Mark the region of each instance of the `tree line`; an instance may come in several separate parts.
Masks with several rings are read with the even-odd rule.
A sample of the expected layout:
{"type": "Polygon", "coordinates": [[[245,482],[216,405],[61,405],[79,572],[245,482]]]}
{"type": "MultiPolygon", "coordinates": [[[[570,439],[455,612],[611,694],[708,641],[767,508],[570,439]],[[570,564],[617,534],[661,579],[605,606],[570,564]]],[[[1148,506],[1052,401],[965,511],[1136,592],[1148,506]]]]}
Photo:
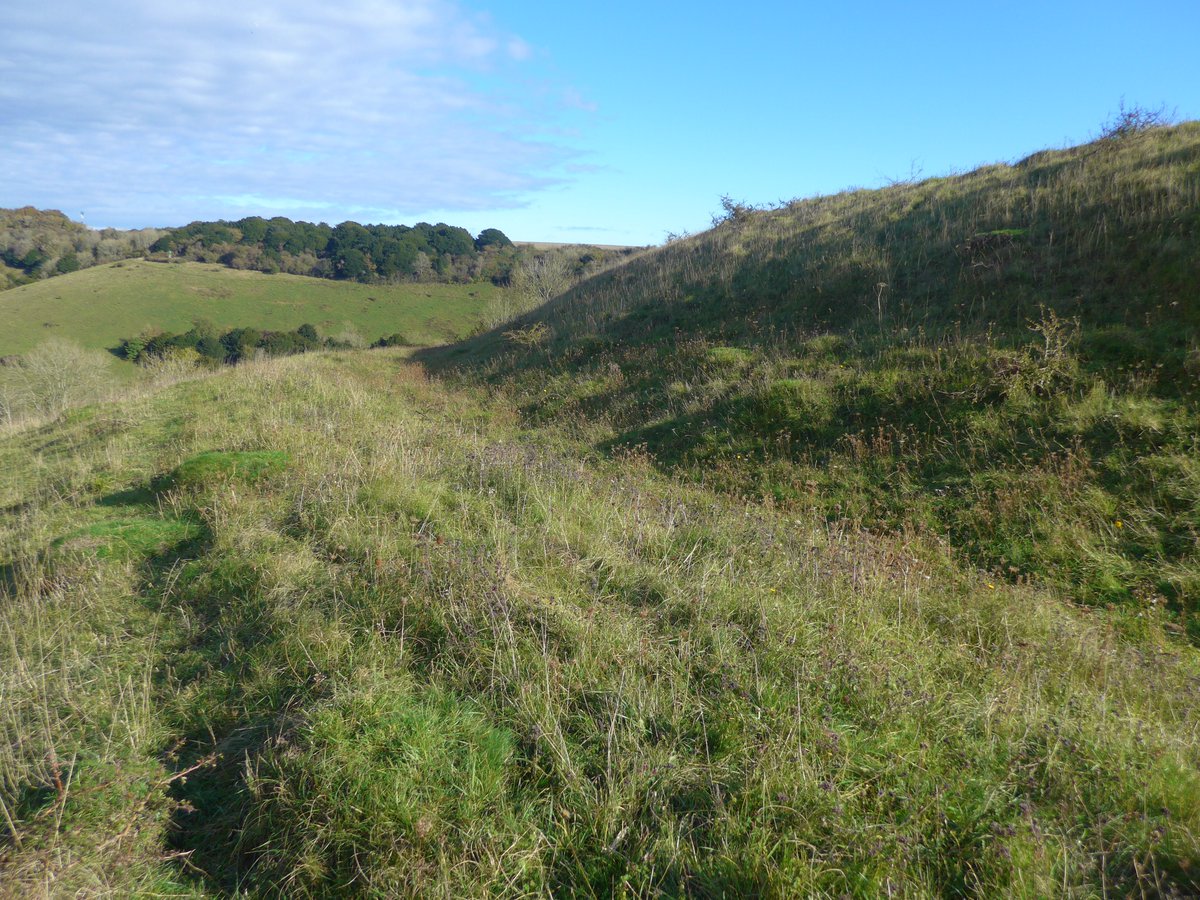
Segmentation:
{"type": "MultiPolygon", "coordinates": [[[[240,327],[221,332],[208,320],[197,319],[189,330],[182,332],[148,332],[136,337],[122,339],[116,351],[123,358],[143,365],[171,357],[187,357],[200,365],[217,366],[223,364],[232,364],[266,356],[282,356],[324,349],[356,349],[366,346],[366,341],[350,325],[340,334],[321,336],[314,325],[306,323],[291,331],[263,330],[251,327],[240,327]]],[[[377,347],[408,345],[404,335],[397,333],[382,337],[370,346],[377,347]]]]}
{"type": "Polygon", "coordinates": [[[434,281],[465,282],[489,279],[497,283],[507,283],[520,252],[500,229],[490,228],[473,237],[465,228],[445,224],[365,225],[350,221],[334,226],[291,220],[284,217],[265,219],[254,215],[237,221],[199,221],[167,232],[150,246],[151,253],[204,262],[217,262],[235,268],[369,282],[434,281]]]}
{"type": "Polygon", "coordinates": [[[507,285],[522,253],[500,229],[489,228],[474,236],[464,228],[445,224],[365,225],[350,221],[335,225],[253,216],[234,221],[197,221],[178,228],[128,230],[92,229],[57,210],[0,209],[0,290],[87,267],[150,254],[150,258],[189,260],[223,264],[233,268],[378,283],[417,282],[472,282],[486,280],[507,285]]]}

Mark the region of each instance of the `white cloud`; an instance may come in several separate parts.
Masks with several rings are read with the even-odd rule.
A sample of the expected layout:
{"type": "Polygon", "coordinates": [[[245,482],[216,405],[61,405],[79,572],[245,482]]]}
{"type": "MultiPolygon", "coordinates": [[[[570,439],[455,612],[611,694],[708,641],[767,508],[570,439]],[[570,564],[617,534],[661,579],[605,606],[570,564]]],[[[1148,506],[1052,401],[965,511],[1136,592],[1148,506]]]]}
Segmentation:
{"type": "Polygon", "coordinates": [[[6,11],[0,54],[0,205],[49,205],[88,210],[88,221],[124,225],[175,224],[189,218],[245,213],[231,198],[285,198],[263,213],[299,216],[325,210],[392,210],[404,217],[429,208],[473,210],[515,205],[522,194],[546,184],[569,151],[543,139],[547,124],[576,102],[545,105],[545,92],[520,91],[533,50],[523,40],[455,3],[430,0],[363,0],[238,3],[227,0],[177,2],[46,0],[6,11]]]}

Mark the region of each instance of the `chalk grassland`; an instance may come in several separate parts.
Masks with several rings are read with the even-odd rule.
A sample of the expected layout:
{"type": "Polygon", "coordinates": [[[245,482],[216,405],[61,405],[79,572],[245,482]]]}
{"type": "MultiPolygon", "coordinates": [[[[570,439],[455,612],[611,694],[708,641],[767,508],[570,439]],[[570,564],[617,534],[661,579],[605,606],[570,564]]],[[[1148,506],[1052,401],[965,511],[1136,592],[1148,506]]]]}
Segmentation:
{"type": "Polygon", "coordinates": [[[42,895],[333,896],[1190,897],[1200,892],[1200,598],[1199,337],[1200,126],[1190,122],[954,176],[755,211],[731,203],[722,225],[595,276],[539,311],[439,352],[329,352],[144,382],[124,398],[5,427],[0,449],[0,894],[42,895]]]}
{"type": "Polygon", "coordinates": [[[250,364],[9,432],[0,441],[0,546],[4,546],[0,661],[0,892],[12,896],[547,896],[1194,896],[1200,889],[1200,668],[1195,650],[1166,633],[1160,612],[1148,610],[1137,635],[1040,587],[997,582],[971,571],[930,534],[873,535],[815,513],[788,512],[666,477],[637,452],[606,460],[569,435],[576,427],[525,429],[508,400],[441,386],[393,350],[295,357],[250,364]]]}
{"type": "Polygon", "coordinates": [[[264,330],[290,330],[309,322],[325,334],[337,334],[349,322],[369,341],[400,331],[416,343],[438,343],[469,332],[487,304],[501,289],[489,283],[462,285],[434,284],[367,285],[281,274],[272,275],[198,263],[156,263],[139,260],[126,260],[48,279],[0,293],[0,356],[26,352],[50,336],[62,337],[89,348],[108,349],[146,329],[185,332],[195,318],[206,318],[221,330],[248,326],[264,330]]]}
{"type": "Polygon", "coordinates": [[[1145,607],[1168,606],[1180,631],[1200,639],[1200,122],[1127,134],[958,175],[801,201],[775,210],[755,211],[732,203],[718,228],[650,252],[584,283],[522,319],[466,342],[422,355],[436,370],[507,392],[527,422],[580,422],[586,439],[597,449],[642,448],[666,471],[741,495],[890,533],[931,532],[942,535],[966,560],[1009,583],[1040,579],[1089,604],[1125,606],[1134,617],[1145,607]]]}

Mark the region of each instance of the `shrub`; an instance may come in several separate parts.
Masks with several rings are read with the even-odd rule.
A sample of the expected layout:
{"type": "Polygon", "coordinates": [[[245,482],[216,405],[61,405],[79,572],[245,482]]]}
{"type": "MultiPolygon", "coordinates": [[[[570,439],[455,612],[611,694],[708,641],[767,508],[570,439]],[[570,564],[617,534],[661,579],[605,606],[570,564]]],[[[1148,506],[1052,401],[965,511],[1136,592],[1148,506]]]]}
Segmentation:
{"type": "Polygon", "coordinates": [[[196,375],[201,359],[199,355],[194,349],[186,348],[170,347],[157,354],[146,352],[139,356],[139,364],[147,375],[153,380],[166,382],[196,375]]]}
{"type": "Polygon", "coordinates": [[[303,352],[311,346],[294,332],[266,332],[263,336],[259,344],[268,354],[273,356],[288,355],[303,352]]]}
{"type": "Polygon", "coordinates": [[[223,361],[226,357],[226,349],[217,337],[210,335],[206,335],[197,342],[195,349],[200,356],[217,361],[223,361]]]}
{"type": "Polygon", "coordinates": [[[58,274],[64,274],[76,271],[80,268],[80,263],[77,256],[73,253],[68,253],[61,257],[57,263],[55,269],[58,274]]]}
{"type": "Polygon", "coordinates": [[[1127,110],[1123,100],[1119,104],[1118,113],[1102,126],[1100,137],[1101,141],[1114,142],[1122,141],[1153,129],[1169,126],[1172,122],[1172,118],[1166,111],[1165,105],[1153,110],[1136,104],[1127,110]]]}
{"type": "MultiPolygon", "coordinates": [[[[329,343],[335,347],[351,349],[360,349],[367,346],[367,342],[359,330],[351,322],[346,322],[337,334],[330,336],[329,343]]],[[[301,337],[308,336],[301,331],[301,337]]],[[[318,340],[314,336],[313,341],[318,340]]]]}
{"type": "Polygon", "coordinates": [[[132,362],[137,362],[147,346],[147,339],[140,336],[138,337],[123,339],[120,344],[119,351],[121,356],[125,359],[132,362]]]}
{"type": "Polygon", "coordinates": [[[756,208],[742,201],[735,201],[728,195],[723,195],[720,199],[722,212],[712,215],[712,224],[714,228],[727,223],[741,224],[747,221],[756,208]]]}
{"type": "Polygon", "coordinates": [[[262,334],[259,330],[252,328],[240,328],[229,331],[219,339],[226,350],[228,359],[235,362],[252,357],[256,349],[262,341],[262,334]]]}
{"type": "Polygon", "coordinates": [[[526,262],[514,271],[512,277],[512,288],[527,299],[530,308],[543,304],[565,292],[572,286],[574,280],[569,262],[564,255],[556,253],[549,253],[526,262]]]}
{"type": "Polygon", "coordinates": [[[524,347],[536,347],[546,342],[550,334],[550,328],[543,322],[539,322],[525,328],[511,330],[504,332],[504,337],[510,341],[524,347]]]}
{"type": "Polygon", "coordinates": [[[16,366],[6,367],[6,416],[12,418],[16,412],[34,412],[45,415],[56,415],[68,407],[94,396],[104,383],[109,360],[104,353],[85,349],[69,341],[54,337],[18,359],[16,366]]]}

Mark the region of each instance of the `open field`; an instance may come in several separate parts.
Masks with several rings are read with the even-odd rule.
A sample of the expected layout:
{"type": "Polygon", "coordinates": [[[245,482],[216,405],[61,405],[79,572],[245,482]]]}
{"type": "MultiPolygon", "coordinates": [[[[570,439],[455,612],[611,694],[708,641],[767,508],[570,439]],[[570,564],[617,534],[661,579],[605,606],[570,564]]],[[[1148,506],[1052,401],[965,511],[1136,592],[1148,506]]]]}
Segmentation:
{"type": "Polygon", "coordinates": [[[288,331],[309,322],[325,333],[337,333],[349,322],[369,341],[400,331],[416,343],[440,342],[470,331],[490,298],[502,290],[489,283],[462,285],[434,284],[368,285],[280,274],[272,275],[200,263],[156,263],[139,260],[127,260],[48,279],[0,293],[0,356],[24,352],[51,336],[66,338],[89,348],[108,349],[143,330],[186,331],[196,317],[208,319],[221,331],[239,326],[288,331]]]}

